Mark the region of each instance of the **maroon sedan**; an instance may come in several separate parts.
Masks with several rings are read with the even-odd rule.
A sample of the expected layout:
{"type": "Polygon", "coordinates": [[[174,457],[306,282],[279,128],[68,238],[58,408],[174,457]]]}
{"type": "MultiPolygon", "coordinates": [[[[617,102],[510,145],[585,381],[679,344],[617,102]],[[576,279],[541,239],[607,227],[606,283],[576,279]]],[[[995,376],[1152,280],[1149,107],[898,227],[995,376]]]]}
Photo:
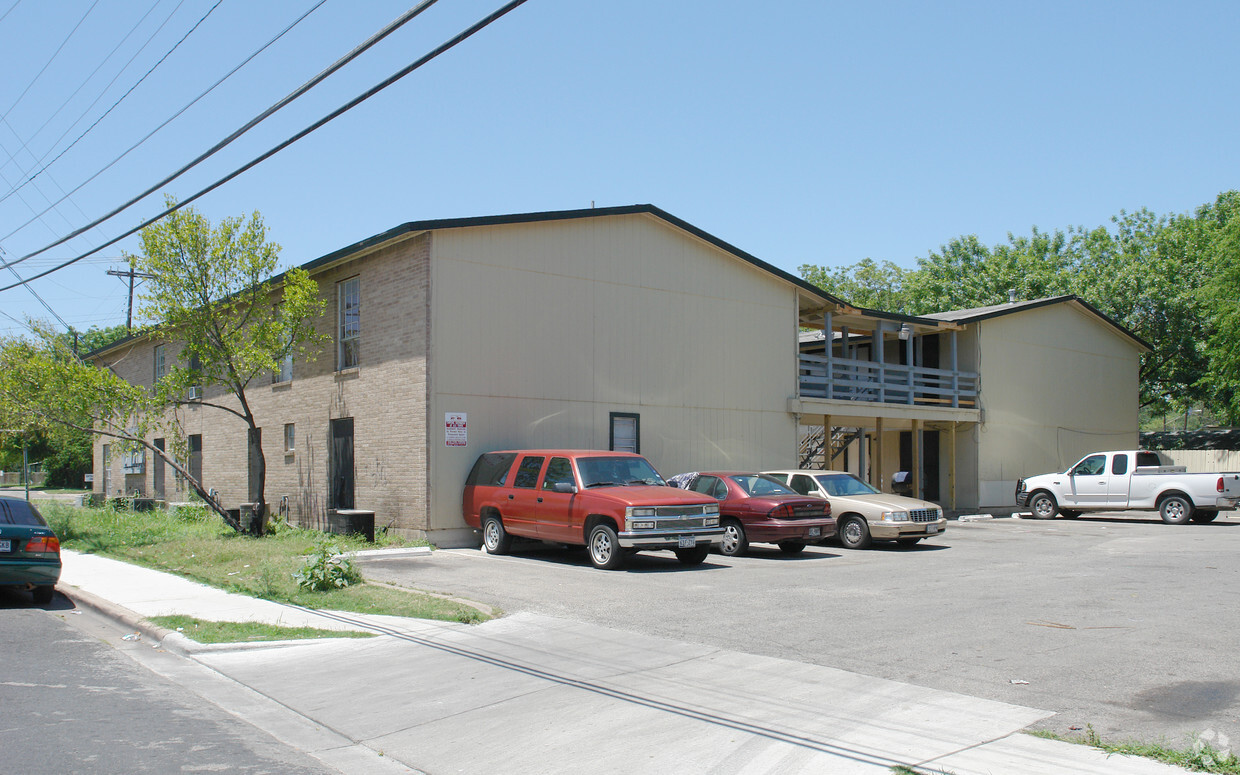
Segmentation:
{"type": "Polygon", "coordinates": [[[776,543],[785,554],[798,554],[808,544],[821,542],[836,534],[836,520],[830,516],[830,503],[824,499],[801,495],[772,477],[753,472],[702,472],[674,476],[668,481],[685,489],[710,495],[720,501],[720,523],[725,532],[719,551],[728,556],[743,555],[751,542],[776,543]]]}

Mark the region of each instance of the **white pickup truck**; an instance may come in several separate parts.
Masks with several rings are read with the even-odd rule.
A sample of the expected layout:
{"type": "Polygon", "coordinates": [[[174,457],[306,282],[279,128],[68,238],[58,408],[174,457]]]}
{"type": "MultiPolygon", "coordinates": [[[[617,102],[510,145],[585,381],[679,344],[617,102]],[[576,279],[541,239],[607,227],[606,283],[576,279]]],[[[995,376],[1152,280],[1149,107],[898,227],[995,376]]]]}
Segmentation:
{"type": "Polygon", "coordinates": [[[1058,515],[1073,517],[1088,511],[1123,510],[1157,510],[1165,523],[1183,524],[1189,521],[1210,522],[1216,518],[1220,510],[1233,510],[1240,501],[1240,473],[1187,473],[1185,467],[1172,465],[1156,451],[1114,451],[1089,454],[1064,472],[1039,475],[1017,480],[1016,500],[1019,507],[1028,507],[1035,518],[1051,519],[1058,515]]]}

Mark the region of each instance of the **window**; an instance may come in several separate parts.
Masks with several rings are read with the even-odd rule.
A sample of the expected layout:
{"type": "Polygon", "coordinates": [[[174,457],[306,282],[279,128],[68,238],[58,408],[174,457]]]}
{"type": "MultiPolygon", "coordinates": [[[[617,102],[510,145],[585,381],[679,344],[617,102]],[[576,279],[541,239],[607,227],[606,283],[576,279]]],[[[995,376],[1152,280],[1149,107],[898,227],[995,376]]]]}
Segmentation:
{"type": "Polygon", "coordinates": [[[188,369],[195,377],[194,384],[190,385],[188,392],[188,398],[191,400],[201,400],[203,395],[203,389],[200,375],[201,369],[201,360],[197,354],[192,354],[189,356],[188,369]]]}
{"type": "Polygon", "coordinates": [[[1093,455],[1083,460],[1071,471],[1070,475],[1075,476],[1093,476],[1102,474],[1105,469],[1106,455],[1093,455]]]}
{"type": "Polygon", "coordinates": [[[727,488],[725,483],[719,478],[712,476],[701,476],[693,483],[692,490],[714,497],[718,500],[724,500],[727,496],[727,488]]]}
{"type": "Polygon", "coordinates": [[[338,284],[338,334],[337,370],[341,370],[358,367],[360,358],[360,278],[354,277],[338,284]]]}
{"type": "Polygon", "coordinates": [[[1114,475],[1123,475],[1127,473],[1128,458],[1126,453],[1118,453],[1114,455],[1111,472],[1114,475]]]}
{"type": "Polygon", "coordinates": [[[544,459],[542,456],[528,456],[523,458],[518,469],[514,482],[514,487],[523,488],[532,488],[536,486],[539,472],[540,472],[544,459]]]}
{"type": "Polygon", "coordinates": [[[479,457],[467,479],[466,484],[473,486],[503,486],[506,482],[507,475],[516,456],[511,453],[485,453],[479,457]]]}
{"type": "Polygon", "coordinates": [[[154,381],[158,382],[164,378],[167,374],[166,365],[165,350],[166,346],[161,344],[154,347],[154,381]]]}
{"type": "Polygon", "coordinates": [[[554,490],[557,484],[575,484],[571,463],[567,458],[559,457],[553,457],[548,465],[543,486],[543,490],[554,490]]]}
{"type": "Polygon", "coordinates": [[[284,448],[286,453],[291,453],[295,451],[295,423],[288,423],[284,425],[284,448]]]}
{"type": "Polygon", "coordinates": [[[622,451],[640,454],[639,427],[639,415],[633,413],[611,412],[610,417],[610,430],[609,449],[613,451],[622,451]]]}
{"type": "MultiPolygon", "coordinates": [[[[141,474],[145,473],[145,449],[135,444],[133,447],[126,450],[123,461],[123,469],[125,474],[141,474]]],[[[129,428],[128,433],[136,436],[138,430],[129,428]]]]}
{"type": "Polygon", "coordinates": [[[277,384],[286,383],[292,381],[293,355],[290,353],[281,361],[277,370],[272,372],[272,383],[277,384]]]}
{"type": "Polygon", "coordinates": [[[791,479],[790,485],[793,490],[803,495],[818,495],[818,490],[817,485],[809,476],[803,475],[794,475],[791,479]]]}

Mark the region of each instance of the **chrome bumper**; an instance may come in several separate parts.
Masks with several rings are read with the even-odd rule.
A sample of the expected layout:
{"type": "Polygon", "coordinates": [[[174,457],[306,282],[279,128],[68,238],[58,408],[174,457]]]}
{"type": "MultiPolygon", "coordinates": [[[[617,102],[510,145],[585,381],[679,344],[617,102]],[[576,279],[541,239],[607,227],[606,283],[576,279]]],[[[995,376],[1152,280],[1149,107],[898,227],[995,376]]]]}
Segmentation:
{"type": "Polygon", "coordinates": [[[680,537],[694,537],[695,545],[708,544],[713,546],[721,543],[724,535],[724,528],[693,528],[676,531],[672,530],[647,530],[618,533],[619,544],[625,548],[660,549],[673,549],[680,548],[680,537]]]}

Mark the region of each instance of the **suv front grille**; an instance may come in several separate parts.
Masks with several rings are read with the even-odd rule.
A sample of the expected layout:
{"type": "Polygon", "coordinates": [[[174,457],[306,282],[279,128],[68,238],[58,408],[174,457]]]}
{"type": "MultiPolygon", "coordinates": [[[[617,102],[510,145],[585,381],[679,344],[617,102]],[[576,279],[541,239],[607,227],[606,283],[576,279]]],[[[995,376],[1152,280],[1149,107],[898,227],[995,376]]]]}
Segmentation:
{"type": "Polygon", "coordinates": [[[909,511],[911,521],[916,522],[936,522],[940,517],[940,511],[937,509],[919,509],[909,511]]]}
{"type": "Polygon", "coordinates": [[[702,515],[706,507],[702,505],[691,505],[689,506],[661,506],[656,508],[656,518],[661,519],[700,516],[702,515]]]}

